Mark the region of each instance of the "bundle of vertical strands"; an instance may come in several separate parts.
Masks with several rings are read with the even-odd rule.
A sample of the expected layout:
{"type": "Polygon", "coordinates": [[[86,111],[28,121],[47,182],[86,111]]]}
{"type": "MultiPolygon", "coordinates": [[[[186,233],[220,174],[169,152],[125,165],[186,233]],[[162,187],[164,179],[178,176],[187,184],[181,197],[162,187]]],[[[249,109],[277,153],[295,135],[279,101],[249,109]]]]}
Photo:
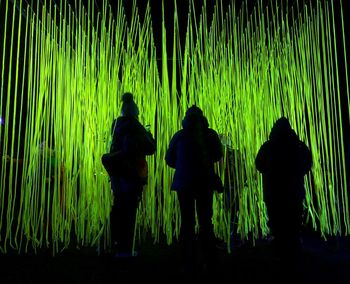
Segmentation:
{"type": "Polygon", "coordinates": [[[89,0],[86,7],[79,0],[72,6],[65,2],[43,1],[35,5],[22,0],[0,1],[0,7],[4,14],[0,21],[4,31],[1,35],[1,94],[0,108],[2,117],[0,155],[12,157],[9,162],[3,158],[0,175],[0,248],[5,254],[9,248],[24,252],[50,246],[54,254],[70,245],[110,247],[109,215],[113,201],[108,176],[101,163],[101,156],[110,149],[112,120],[119,115],[122,92],[131,91],[140,109],[140,123],[151,125],[151,130],[157,137],[157,150],[154,156],[148,157],[149,175],[148,183],[144,190],[137,215],[135,241],[141,241],[148,234],[157,242],[164,236],[169,244],[178,237],[181,223],[176,194],[170,190],[174,170],[167,167],[164,158],[171,137],[181,126],[181,121],[188,107],[195,104],[202,108],[212,128],[218,131],[223,140],[225,158],[216,168],[225,184],[229,184],[224,193],[214,195],[214,227],[216,235],[229,243],[233,232],[241,238],[255,240],[268,234],[267,215],[263,200],[262,180],[254,165],[256,153],[266,139],[275,120],[283,115],[290,119],[292,126],[311,149],[313,160],[312,172],[306,177],[305,221],[323,235],[348,234],[350,226],[342,122],[350,119],[344,116],[341,107],[341,95],[349,102],[349,90],[340,92],[338,64],[345,64],[347,82],[346,62],[338,62],[337,50],[345,48],[344,26],[343,33],[335,34],[335,17],[344,15],[334,15],[333,1],[319,1],[313,6],[309,3],[299,7],[286,8],[272,1],[267,9],[260,0],[249,15],[246,2],[239,10],[234,4],[225,9],[218,0],[209,23],[205,3],[200,11],[195,10],[194,0],[190,1],[185,42],[180,42],[178,10],[175,2],[173,30],[166,30],[163,8],[161,55],[157,54],[152,29],[151,8],[148,4],[141,21],[135,0],[131,17],[127,20],[121,0],[114,13],[106,0],[101,11],[95,11],[94,1],[89,0]],[[166,33],[173,34],[172,54],[168,54],[166,33]],[[226,157],[231,149],[235,154],[228,164],[226,157]],[[341,38],[343,45],[337,46],[336,37],[341,38]]]}

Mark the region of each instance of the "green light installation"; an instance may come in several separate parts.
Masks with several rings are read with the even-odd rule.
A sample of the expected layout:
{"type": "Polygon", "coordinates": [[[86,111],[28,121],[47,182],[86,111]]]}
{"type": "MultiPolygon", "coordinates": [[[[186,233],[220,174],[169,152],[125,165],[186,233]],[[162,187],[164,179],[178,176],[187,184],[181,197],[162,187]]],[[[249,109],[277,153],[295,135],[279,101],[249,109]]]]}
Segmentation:
{"type": "MultiPolygon", "coordinates": [[[[343,140],[341,101],[339,84],[338,65],[347,63],[337,60],[337,48],[346,49],[344,35],[335,34],[333,1],[318,1],[316,5],[306,4],[295,13],[274,2],[269,9],[264,9],[260,0],[251,14],[247,14],[246,4],[238,11],[232,5],[224,12],[219,0],[215,6],[212,23],[208,23],[205,4],[201,11],[195,11],[194,0],[190,1],[187,30],[183,50],[179,44],[178,11],[175,3],[173,30],[166,30],[163,9],[162,42],[162,55],[157,54],[153,35],[149,5],[141,22],[135,0],[131,18],[128,24],[121,1],[114,16],[108,3],[104,1],[103,10],[95,14],[93,0],[85,7],[77,0],[73,8],[64,1],[57,5],[50,1],[33,7],[19,0],[0,2],[6,16],[0,20],[5,32],[2,36],[0,107],[5,124],[1,126],[1,155],[23,160],[22,164],[2,161],[0,184],[0,243],[2,252],[6,253],[10,247],[19,251],[37,250],[49,246],[54,254],[74,243],[78,246],[99,246],[105,250],[110,246],[109,214],[113,200],[107,175],[101,163],[101,155],[109,150],[111,122],[119,115],[121,96],[124,91],[132,91],[140,108],[140,122],[150,125],[157,138],[157,153],[149,159],[149,181],[144,190],[137,216],[135,241],[141,241],[146,234],[151,235],[156,243],[164,236],[169,244],[178,237],[181,223],[176,193],[169,191],[174,171],[166,166],[164,159],[170,138],[179,129],[187,107],[195,103],[202,108],[208,119],[211,127],[218,131],[225,141],[225,157],[230,147],[240,153],[240,158],[234,157],[232,164],[226,158],[216,167],[223,180],[228,177],[235,190],[223,194],[214,193],[214,232],[229,244],[231,229],[242,238],[255,240],[268,234],[267,217],[262,194],[262,180],[254,165],[255,156],[260,146],[267,138],[274,121],[282,115],[288,116],[293,127],[310,148],[313,156],[313,171],[305,180],[307,194],[305,204],[308,222],[323,235],[348,234],[350,225],[343,140]],[[173,54],[167,54],[166,33],[173,34],[173,54]],[[342,38],[343,46],[337,46],[336,37],[342,38]],[[20,144],[24,145],[23,158],[19,153],[20,144]],[[200,13],[200,21],[194,21],[195,13],[200,13]]],[[[346,94],[349,103],[349,89],[346,94]]]]}

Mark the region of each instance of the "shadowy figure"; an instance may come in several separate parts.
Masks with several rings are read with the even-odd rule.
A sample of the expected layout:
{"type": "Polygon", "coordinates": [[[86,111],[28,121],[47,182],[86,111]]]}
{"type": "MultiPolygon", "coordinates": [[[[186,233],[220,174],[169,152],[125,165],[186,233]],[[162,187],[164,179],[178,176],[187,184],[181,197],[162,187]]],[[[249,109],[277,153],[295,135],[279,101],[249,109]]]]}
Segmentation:
{"type": "Polygon", "coordinates": [[[269,226],[274,239],[274,244],[277,251],[281,257],[286,257],[290,259],[297,255],[301,248],[300,243],[300,232],[302,223],[303,207],[303,201],[305,197],[304,176],[310,171],[312,164],[312,157],[310,151],[304,142],[300,141],[296,133],[291,127],[287,118],[282,117],[275,122],[268,139],[261,147],[258,153],[255,161],[257,170],[263,174],[263,180],[264,200],[267,208],[269,219],[269,226]]]}
{"type": "Polygon", "coordinates": [[[125,159],[118,161],[123,164],[115,166],[119,169],[111,177],[111,184],[114,195],[114,202],[111,213],[111,222],[112,244],[117,244],[117,253],[115,257],[132,256],[136,253],[132,251],[133,243],[135,222],[137,209],[142,193],[143,187],[147,182],[148,168],[145,156],[154,154],[156,149],[156,144],[151,133],[142,126],[138,120],[139,111],[131,93],[125,93],[122,97],[122,101],[121,116],[114,120],[112,126],[112,143],[110,149],[111,154],[121,152],[125,159]]]}
{"type": "Polygon", "coordinates": [[[187,110],[186,115],[182,123],[183,129],[179,130],[172,138],[166,154],[166,161],[169,166],[176,169],[171,189],[177,191],[181,214],[181,237],[183,248],[184,267],[186,272],[190,273],[195,272],[196,264],[195,240],[196,210],[199,224],[199,240],[202,245],[204,261],[208,269],[211,269],[215,261],[214,258],[215,238],[213,230],[212,217],[213,212],[212,208],[213,196],[213,190],[221,190],[222,185],[220,179],[215,175],[214,168],[214,163],[220,160],[222,156],[222,147],[218,134],[214,130],[209,128],[208,122],[201,109],[193,105],[187,110]]]}
{"type": "MultiPolygon", "coordinates": [[[[239,241],[236,227],[238,214],[239,202],[238,193],[242,190],[246,183],[247,177],[245,169],[245,161],[242,152],[238,149],[233,148],[231,143],[227,136],[223,135],[219,135],[223,148],[224,152],[224,156],[219,162],[219,170],[224,173],[224,180],[223,203],[223,207],[226,213],[230,213],[231,218],[230,221],[230,248],[233,249],[233,246],[238,246],[239,241]]],[[[227,249],[227,243],[222,243],[220,246],[221,249],[227,249]]]]}

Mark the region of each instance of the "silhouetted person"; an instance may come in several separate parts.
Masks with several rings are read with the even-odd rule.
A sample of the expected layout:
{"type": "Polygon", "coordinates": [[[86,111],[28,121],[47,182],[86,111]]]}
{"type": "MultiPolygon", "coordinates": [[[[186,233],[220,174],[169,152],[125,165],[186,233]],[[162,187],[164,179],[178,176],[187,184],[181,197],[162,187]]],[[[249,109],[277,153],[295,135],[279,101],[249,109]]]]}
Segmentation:
{"type": "Polygon", "coordinates": [[[264,200],[267,208],[269,219],[269,224],[276,248],[282,257],[291,257],[296,255],[300,249],[300,232],[302,223],[303,207],[303,201],[305,197],[304,176],[310,171],[312,164],[312,157],[310,151],[304,142],[300,141],[296,133],[291,127],[287,118],[283,117],[276,121],[270,133],[269,138],[261,147],[256,158],[256,168],[263,174],[263,180],[264,200]]]}
{"type": "MultiPolygon", "coordinates": [[[[240,192],[244,186],[246,182],[245,162],[241,151],[232,147],[231,143],[227,143],[227,138],[223,135],[220,136],[224,151],[224,157],[220,160],[219,164],[219,168],[220,172],[224,171],[224,180],[223,205],[224,211],[231,214],[230,227],[231,242],[230,245],[232,249],[235,242],[238,240],[237,237],[237,233],[235,224],[237,223],[237,212],[239,207],[239,203],[238,192],[240,192]]],[[[227,244],[224,244],[224,249],[227,250],[227,244]]]]}
{"type": "Polygon", "coordinates": [[[187,110],[186,115],[182,123],[183,129],[179,130],[172,138],[166,154],[166,161],[169,166],[176,169],[171,189],[177,191],[181,214],[181,239],[183,243],[183,253],[185,269],[188,272],[194,272],[195,266],[195,222],[195,208],[197,209],[197,213],[199,225],[199,239],[203,247],[204,260],[209,267],[213,263],[215,240],[212,221],[212,208],[214,185],[216,181],[214,177],[214,163],[220,160],[222,156],[222,149],[220,140],[218,135],[214,130],[209,128],[208,122],[200,108],[193,106],[187,110]]]}
{"type": "Polygon", "coordinates": [[[122,97],[122,101],[121,116],[112,123],[112,142],[110,152],[122,151],[125,155],[127,165],[122,165],[123,170],[111,177],[111,184],[114,195],[114,203],[112,208],[111,217],[112,244],[117,243],[117,252],[116,256],[133,256],[132,252],[135,223],[137,208],[142,194],[143,186],[146,184],[148,171],[145,155],[153,155],[156,149],[156,144],[151,133],[142,126],[138,120],[139,110],[133,99],[132,93],[125,93],[122,97]]]}

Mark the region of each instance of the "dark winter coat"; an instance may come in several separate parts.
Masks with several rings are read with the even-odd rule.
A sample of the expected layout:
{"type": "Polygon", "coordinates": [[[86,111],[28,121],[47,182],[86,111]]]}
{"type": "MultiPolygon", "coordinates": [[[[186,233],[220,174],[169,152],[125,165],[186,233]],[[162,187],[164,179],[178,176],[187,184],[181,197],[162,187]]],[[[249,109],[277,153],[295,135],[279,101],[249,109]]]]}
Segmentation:
{"type": "Polygon", "coordinates": [[[166,161],[169,166],[176,169],[171,189],[179,192],[183,191],[214,190],[214,163],[220,160],[222,156],[222,145],[217,133],[208,127],[208,123],[205,116],[187,115],[183,121],[183,128],[176,133],[171,140],[166,155],[166,161]]]}
{"type": "MultiPolygon", "coordinates": [[[[137,166],[136,161],[144,161],[146,155],[151,155],[155,153],[156,148],[156,144],[150,132],[146,131],[146,130],[135,117],[129,116],[122,116],[113,122],[112,127],[112,140],[110,152],[115,152],[122,150],[131,164],[137,166]]],[[[142,186],[142,182],[135,174],[127,174],[111,177],[112,185],[112,189],[115,191],[127,192],[132,191],[142,186]]],[[[131,169],[132,172],[136,172],[136,170],[131,169]]]]}
{"type": "Polygon", "coordinates": [[[301,203],[305,196],[304,177],[310,170],[312,165],[312,159],[310,151],[304,142],[300,141],[294,130],[273,128],[270,135],[270,139],[261,146],[256,158],[256,169],[261,172],[263,176],[264,198],[268,207],[289,205],[293,206],[301,203]]]}

